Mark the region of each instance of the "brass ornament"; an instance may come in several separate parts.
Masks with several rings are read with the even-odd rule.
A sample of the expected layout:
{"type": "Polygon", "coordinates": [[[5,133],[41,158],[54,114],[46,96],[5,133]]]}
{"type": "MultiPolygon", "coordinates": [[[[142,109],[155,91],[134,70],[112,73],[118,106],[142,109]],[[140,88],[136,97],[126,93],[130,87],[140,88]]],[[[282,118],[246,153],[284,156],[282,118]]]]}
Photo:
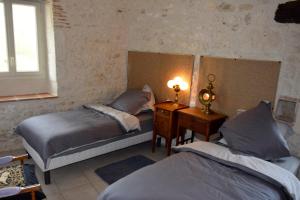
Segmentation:
{"type": "Polygon", "coordinates": [[[207,77],[209,84],[206,89],[203,89],[199,92],[198,97],[199,101],[203,106],[204,104],[204,112],[205,114],[209,114],[212,113],[211,108],[210,110],[211,104],[216,98],[216,97],[215,93],[212,91],[214,88],[213,83],[215,80],[215,75],[213,74],[209,74],[207,77]]]}

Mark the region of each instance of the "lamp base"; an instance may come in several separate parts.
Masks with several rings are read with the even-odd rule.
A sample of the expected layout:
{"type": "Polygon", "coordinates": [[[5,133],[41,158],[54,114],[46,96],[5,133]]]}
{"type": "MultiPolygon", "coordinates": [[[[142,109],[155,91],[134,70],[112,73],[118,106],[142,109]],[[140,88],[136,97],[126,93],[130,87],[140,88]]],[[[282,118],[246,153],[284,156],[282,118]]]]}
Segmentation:
{"type": "Polygon", "coordinates": [[[180,92],[176,92],[175,95],[174,103],[177,104],[178,104],[178,98],[179,94],[178,93],[180,92]]]}
{"type": "Polygon", "coordinates": [[[209,104],[210,105],[205,105],[204,110],[203,108],[203,112],[207,115],[214,113],[210,108],[212,106],[209,104]]]}

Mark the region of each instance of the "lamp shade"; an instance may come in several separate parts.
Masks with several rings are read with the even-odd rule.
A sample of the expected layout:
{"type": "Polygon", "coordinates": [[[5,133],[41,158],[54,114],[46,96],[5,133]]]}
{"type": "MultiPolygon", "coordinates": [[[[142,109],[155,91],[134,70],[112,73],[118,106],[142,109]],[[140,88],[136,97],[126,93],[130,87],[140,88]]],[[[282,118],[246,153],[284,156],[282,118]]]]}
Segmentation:
{"type": "Polygon", "coordinates": [[[174,88],[175,86],[179,86],[180,90],[187,90],[188,88],[188,84],[184,81],[183,80],[181,77],[178,76],[176,77],[172,80],[170,80],[167,82],[167,86],[170,88],[174,88]]]}
{"type": "Polygon", "coordinates": [[[178,99],[179,93],[181,90],[187,90],[188,88],[188,84],[186,82],[185,83],[181,77],[178,76],[176,77],[172,80],[170,80],[167,82],[167,86],[172,89],[174,89],[175,93],[175,98],[174,102],[177,103],[178,103],[178,99]]]}
{"type": "Polygon", "coordinates": [[[167,85],[169,88],[173,88],[173,87],[175,84],[174,80],[169,80],[167,83],[167,85]]]}

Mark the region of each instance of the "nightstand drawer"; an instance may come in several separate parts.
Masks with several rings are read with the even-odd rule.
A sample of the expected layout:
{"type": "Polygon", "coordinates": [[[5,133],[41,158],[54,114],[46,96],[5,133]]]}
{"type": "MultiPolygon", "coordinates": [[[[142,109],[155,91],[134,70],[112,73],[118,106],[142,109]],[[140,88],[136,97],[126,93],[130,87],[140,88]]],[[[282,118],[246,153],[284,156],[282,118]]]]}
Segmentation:
{"type": "Polygon", "coordinates": [[[156,111],[156,113],[157,117],[161,117],[168,118],[170,117],[170,113],[172,112],[163,109],[159,109],[159,107],[156,111]]]}
{"type": "Polygon", "coordinates": [[[169,137],[169,131],[170,133],[169,128],[169,118],[163,117],[161,117],[157,116],[155,122],[155,126],[156,130],[159,134],[159,135],[167,137],[168,135],[169,137]]]}
{"type": "MultiPolygon", "coordinates": [[[[178,123],[177,127],[176,144],[179,144],[179,139],[181,136],[181,140],[180,143],[183,144],[184,140],[184,130],[188,129],[192,130],[192,133],[198,133],[205,135],[206,142],[207,141],[209,141],[210,135],[216,133],[226,119],[227,118],[225,115],[218,113],[214,112],[208,115],[204,113],[203,112],[200,108],[194,108],[196,107],[192,108],[187,108],[179,110],[178,111],[178,123]]],[[[192,135],[191,141],[193,141],[193,134],[192,135]]]]}
{"type": "Polygon", "coordinates": [[[186,127],[190,127],[190,129],[195,130],[196,130],[201,133],[202,132],[204,132],[206,128],[207,123],[206,123],[202,120],[198,118],[193,117],[189,115],[182,114],[179,119],[179,123],[184,125],[186,127]]]}

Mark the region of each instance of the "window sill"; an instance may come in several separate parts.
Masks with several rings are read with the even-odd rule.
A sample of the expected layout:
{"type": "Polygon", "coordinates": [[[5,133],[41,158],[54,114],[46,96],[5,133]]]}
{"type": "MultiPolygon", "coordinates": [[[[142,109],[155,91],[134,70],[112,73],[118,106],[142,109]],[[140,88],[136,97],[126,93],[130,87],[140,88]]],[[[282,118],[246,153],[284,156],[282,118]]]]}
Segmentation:
{"type": "Polygon", "coordinates": [[[29,100],[38,100],[47,99],[56,98],[59,96],[48,94],[50,93],[42,93],[40,94],[34,94],[24,95],[8,96],[0,96],[0,103],[5,102],[24,101],[29,100]]]}

